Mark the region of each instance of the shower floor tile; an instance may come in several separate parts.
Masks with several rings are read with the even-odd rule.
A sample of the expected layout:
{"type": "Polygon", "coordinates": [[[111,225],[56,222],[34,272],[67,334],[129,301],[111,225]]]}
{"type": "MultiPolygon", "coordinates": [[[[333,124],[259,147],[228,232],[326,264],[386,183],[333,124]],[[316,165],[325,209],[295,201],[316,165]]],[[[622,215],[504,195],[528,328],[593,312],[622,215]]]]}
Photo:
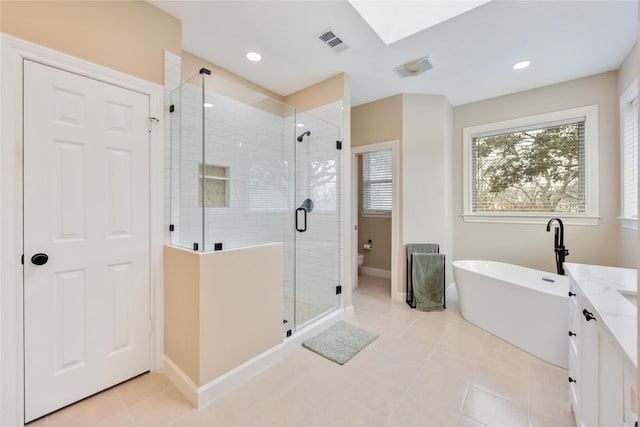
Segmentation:
{"type": "MultiPolygon", "coordinates": [[[[567,371],[544,362],[468,323],[461,317],[455,295],[447,296],[447,311],[426,313],[410,309],[405,303],[392,301],[389,296],[389,280],[359,276],[359,286],[353,294],[355,316],[348,321],[379,333],[380,337],[346,364],[341,366],[301,347],[245,384],[235,389],[204,408],[194,409],[170,382],[160,373],[146,374],[33,422],[32,426],[74,425],[91,426],[105,425],[122,426],[382,426],[575,426],[569,406],[566,384],[567,371]]],[[[310,306],[308,316],[313,317],[323,312],[310,306]]]]}
{"type": "MultiPolygon", "coordinates": [[[[296,309],[296,321],[299,327],[318,317],[332,308],[323,308],[302,302],[299,302],[295,305],[296,309]]],[[[294,301],[290,298],[284,296],[283,307],[283,331],[291,329],[294,327],[293,311],[294,309],[294,301]]]]}

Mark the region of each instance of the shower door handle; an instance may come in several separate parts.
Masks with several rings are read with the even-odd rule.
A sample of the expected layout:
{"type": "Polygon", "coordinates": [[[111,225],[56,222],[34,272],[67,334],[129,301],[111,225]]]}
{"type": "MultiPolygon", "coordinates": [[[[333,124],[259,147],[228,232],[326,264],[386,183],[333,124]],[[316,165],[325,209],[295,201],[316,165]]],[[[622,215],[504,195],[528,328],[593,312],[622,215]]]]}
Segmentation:
{"type": "Polygon", "coordinates": [[[296,231],[301,232],[305,232],[307,229],[307,211],[304,207],[300,207],[296,209],[295,216],[295,223],[296,231]],[[304,228],[300,228],[299,225],[299,213],[300,211],[304,212],[304,228]]]}

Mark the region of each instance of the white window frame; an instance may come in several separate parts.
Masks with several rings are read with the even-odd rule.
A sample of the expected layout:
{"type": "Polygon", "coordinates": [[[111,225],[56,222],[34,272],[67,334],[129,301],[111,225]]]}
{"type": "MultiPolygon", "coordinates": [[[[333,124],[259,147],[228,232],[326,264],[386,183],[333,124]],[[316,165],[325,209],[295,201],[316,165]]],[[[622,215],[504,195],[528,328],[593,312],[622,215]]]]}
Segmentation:
{"type": "MultiPolygon", "coordinates": [[[[377,150],[362,153],[363,169],[363,181],[362,202],[363,208],[360,216],[367,217],[381,217],[390,218],[392,215],[392,209],[385,210],[381,209],[369,209],[365,207],[365,195],[366,193],[365,188],[364,169],[365,155],[374,153],[378,151],[387,151],[391,152],[391,173],[392,177],[390,181],[393,189],[393,149],[385,149],[381,150],[377,150]]],[[[392,205],[393,203],[393,192],[392,194],[392,205]]]]}
{"type": "MultiPolygon", "coordinates": [[[[633,217],[626,215],[628,211],[626,207],[625,192],[626,183],[625,176],[625,151],[627,142],[624,138],[625,134],[625,129],[629,115],[630,109],[632,113],[631,103],[638,98],[638,83],[636,78],[629,86],[620,97],[620,165],[621,181],[620,190],[620,196],[621,204],[620,208],[621,216],[618,218],[622,227],[626,229],[637,230],[637,217],[633,217]]],[[[639,213],[638,208],[636,205],[636,212],[639,213]]],[[[635,184],[638,188],[638,183],[635,184]]],[[[640,141],[636,141],[638,144],[640,141]]]]}
{"type": "Polygon", "coordinates": [[[598,105],[591,105],[582,107],[547,113],[463,128],[463,218],[465,222],[514,223],[542,224],[547,222],[551,216],[561,216],[565,224],[578,225],[597,225],[599,220],[599,180],[598,157],[598,105]],[[585,118],[585,213],[579,213],[539,212],[533,213],[508,212],[486,212],[478,213],[472,211],[473,184],[472,165],[472,138],[478,136],[517,131],[522,128],[541,127],[557,122],[585,118]]]}

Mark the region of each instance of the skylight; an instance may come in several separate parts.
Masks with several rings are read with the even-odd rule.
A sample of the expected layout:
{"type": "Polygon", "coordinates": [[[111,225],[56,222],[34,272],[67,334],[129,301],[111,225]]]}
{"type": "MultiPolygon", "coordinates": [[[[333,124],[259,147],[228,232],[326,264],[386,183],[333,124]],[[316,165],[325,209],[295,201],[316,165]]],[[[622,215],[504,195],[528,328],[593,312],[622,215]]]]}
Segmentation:
{"type": "Polygon", "coordinates": [[[388,45],[484,4],[491,0],[433,0],[411,1],[386,1],[364,0],[348,0],[355,9],[384,42],[388,45]]]}

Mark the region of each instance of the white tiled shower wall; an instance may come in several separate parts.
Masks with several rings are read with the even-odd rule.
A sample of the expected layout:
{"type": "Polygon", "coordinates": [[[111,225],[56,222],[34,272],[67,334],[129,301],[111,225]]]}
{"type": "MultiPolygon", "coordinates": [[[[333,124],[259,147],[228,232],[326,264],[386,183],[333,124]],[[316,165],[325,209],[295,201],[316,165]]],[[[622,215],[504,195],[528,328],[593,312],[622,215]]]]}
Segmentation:
{"type": "MultiPolygon", "coordinates": [[[[205,109],[205,162],[229,168],[229,208],[206,208],[203,225],[202,208],[198,206],[198,167],[202,160],[202,91],[200,86],[184,85],[179,92],[173,92],[174,113],[165,117],[165,132],[173,138],[166,146],[166,224],[174,223],[175,230],[166,241],[190,248],[195,241],[202,245],[204,225],[204,250],[213,250],[215,242],[221,242],[225,250],[270,242],[284,242],[284,295],[293,298],[296,284],[295,299],[327,310],[337,306],[339,300],[334,291],[342,276],[341,255],[342,230],[340,226],[341,210],[343,152],[336,149],[336,141],[341,139],[340,132],[343,114],[341,102],[335,102],[314,110],[296,115],[295,120],[306,127],[295,127],[294,116],[282,117],[209,91],[205,96],[215,107],[205,109]],[[308,227],[305,233],[296,232],[294,211],[307,197],[314,201],[314,210],[307,215],[308,227]],[[308,129],[312,134],[299,144],[295,138],[308,129]]],[[[180,57],[167,53],[165,57],[165,88],[176,89],[180,84],[180,57]]],[[[167,91],[167,100],[172,91],[167,91]]]]}
{"type": "Polygon", "coordinates": [[[204,109],[205,163],[228,168],[229,207],[204,208],[204,244],[203,239],[203,210],[198,201],[199,168],[203,158],[202,138],[203,124],[202,89],[188,84],[181,87],[181,103],[174,102],[176,119],[172,135],[177,142],[171,152],[179,161],[178,194],[172,199],[179,204],[178,220],[174,222],[181,246],[192,247],[195,241],[206,251],[212,251],[215,243],[222,243],[224,249],[238,248],[283,240],[284,219],[288,187],[284,157],[284,120],[280,117],[215,93],[207,92],[207,101],[215,106],[204,109]]]}

